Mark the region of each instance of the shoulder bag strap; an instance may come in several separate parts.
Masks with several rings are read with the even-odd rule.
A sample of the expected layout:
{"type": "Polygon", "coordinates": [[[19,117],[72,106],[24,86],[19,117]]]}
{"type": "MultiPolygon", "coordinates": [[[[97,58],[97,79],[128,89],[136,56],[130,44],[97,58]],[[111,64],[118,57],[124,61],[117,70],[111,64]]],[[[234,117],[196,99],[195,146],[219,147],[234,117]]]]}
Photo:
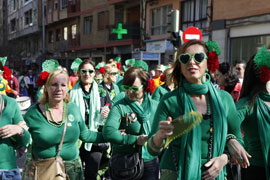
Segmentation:
{"type": "Polygon", "coordinates": [[[57,156],[61,155],[60,154],[60,150],[61,151],[64,139],[64,137],[66,133],[67,122],[68,110],[68,104],[66,104],[66,114],[64,127],[62,136],[59,147],[58,146],[57,156]]]}

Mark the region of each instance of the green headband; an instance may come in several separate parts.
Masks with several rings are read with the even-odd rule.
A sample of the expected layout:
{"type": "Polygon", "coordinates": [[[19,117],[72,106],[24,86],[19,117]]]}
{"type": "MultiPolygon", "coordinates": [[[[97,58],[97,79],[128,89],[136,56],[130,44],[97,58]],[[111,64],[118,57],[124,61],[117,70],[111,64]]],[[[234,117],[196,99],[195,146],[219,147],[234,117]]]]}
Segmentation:
{"type": "Polygon", "coordinates": [[[115,59],[119,64],[121,60],[121,57],[116,57],[115,59]]]}
{"type": "Polygon", "coordinates": [[[80,58],[76,58],[72,63],[71,65],[71,69],[74,71],[78,71],[78,69],[79,65],[83,62],[82,61],[80,58]]]}
{"type": "Polygon", "coordinates": [[[258,70],[263,66],[268,66],[266,67],[270,68],[270,55],[265,45],[258,51],[259,52],[255,55],[254,60],[256,69],[258,69],[258,70]]]}
{"type": "Polygon", "coordinates": [[[104,67],[104,64],[103,63],[99,63],[95,66],[96,67],[94,68],[99,70],[101,68],[99,67],[104,67]]]}
{"type": "Polygon", "coordinates": [[[42,70],[45,71],[50,72],[58,68],[59,66],[59,62],[57,60],[53,59],[48,59],[50,60],[45,60],[42,64],[42,70]]]}
{"type": "Polygon", "coordinates": [[[142,60],[136,60],[133,66],[136,67],[140,67],[144,69],[144,70],[148,72],[148,64],[142,60]]]}
{"type": "Polygon", "coordinates": [[[0,57],[0,62],[1,60],[3,67],[5,65],[7,58],[8,57],[0,57]]]}
{"type": "Polygon", "coordinates": [[[219,47],[217,42],[215,41],[210,41],[210,40],[206,42],[206,46],[207,46],[209,53],[211,51],[215,51],[218,56],[220,55],[221,51],[221,49],[219,47]]]}

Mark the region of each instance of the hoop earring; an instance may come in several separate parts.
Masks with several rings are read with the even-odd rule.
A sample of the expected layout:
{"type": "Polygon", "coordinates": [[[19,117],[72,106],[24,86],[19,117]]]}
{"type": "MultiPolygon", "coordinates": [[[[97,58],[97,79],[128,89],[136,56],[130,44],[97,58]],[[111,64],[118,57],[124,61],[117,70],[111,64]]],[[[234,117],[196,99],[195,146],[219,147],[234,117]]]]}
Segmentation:
{"type": "Polygon", "coordinates": [[[4,91],[6,89],[6,85],[5,84],[2,80],[1,78],[0,81],[0,87],[2,86],[4,87],[0,88],[0,92],[1,91],[4,91]]]}
{"type": "Polygon", "coordinates": [[[206,84],[210,82],[211,81],[211,77],[209,73],[208,72],[208,68],[201,78],[201,80],[202,84],[206,84]],[[206,81],[204,81],[204,76],[206,79],[206,81]]]}

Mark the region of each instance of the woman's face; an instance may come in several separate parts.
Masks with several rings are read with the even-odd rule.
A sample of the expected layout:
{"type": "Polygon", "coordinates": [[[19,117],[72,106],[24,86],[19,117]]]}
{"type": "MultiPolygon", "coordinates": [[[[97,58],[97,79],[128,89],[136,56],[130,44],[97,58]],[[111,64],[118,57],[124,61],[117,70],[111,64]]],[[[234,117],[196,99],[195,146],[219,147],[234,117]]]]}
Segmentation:
{"type": "Polygon", "coordinates": [[[59,102],[65,99],[66,97],[67,92],[68,88],[68,80],[66,75],[64,74],[60,74],[56,76],[55,77],[51,82],[51,84],[47,87],[49,102],[50,100],[54,101],[59,102]]]}
{"type": "Polygon", "coordinates": [[[84,84],[91,84],[93,82],[93,78],[95,75],[95,70],[93,66],[91,64],[87,63],[88,64],[84,64],[78,73],[81,81],[84,84]]]}
{"type": "MultiPolygon", "coordinates": [[[[186,64],[181,64],[181,71],[186,80],[191,83],[196,84],[202,84],[201,79],[207,68],[207,61],[206,59],[204,60],[200,63],[195,62],[194,58],[195,57],[191,58],[190,62],[186,64]]],[[[185,53],[192,55],[193,55],[196,53],[204,52],[205,54],[204,48],[200,45],[196,44],[194,45],[190,45],[192,46],[188,47],[185,53]]]]}
{"type": "Polygon", "coordinates": [[[140,79],[138,78],[136,78],[133,84],[132,85],[132,86],[140,88],[137,92],[136,92],[130,88],[129,90],[125,90],[125,92],[127,96],[131,101],[135,101],[139,100],[143,98],[144,88],[140,86],[142,85],[142,84],[140,79]]]}
{"type": "Polygon", "coordinates": [[[113,70],[109,73],[107,73],[107,75],[111,82],[116,82],[118,74],[118,70],[116,69],[111,69],[113,70]]]}
{"type": "Polygon", "coordinates": [[[226,85],[225,80],[225,75],[223,75],[218,69],[215,74],[215,77],[219,86],[224,87],[226,85]]]}

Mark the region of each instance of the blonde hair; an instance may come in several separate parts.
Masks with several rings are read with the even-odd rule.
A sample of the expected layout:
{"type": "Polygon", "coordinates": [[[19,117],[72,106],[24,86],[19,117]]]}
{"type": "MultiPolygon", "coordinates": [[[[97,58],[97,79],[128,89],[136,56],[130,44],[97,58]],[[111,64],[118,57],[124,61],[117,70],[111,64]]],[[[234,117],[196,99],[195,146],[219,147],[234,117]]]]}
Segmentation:
{"type": "Polygon", "coordinates": [[[119,72],[119,71],[114,63],[110,63],[112,64],[106,64],[104,67],[105,71],[104,78],[104,82],[108,82],[109,74],[110,73],[114,70],[118,72],[119,72]]]}
{"type": "MultiPolygon", "coordinates": [[[[49,101],[48,92],[47,90],[48,88],[52,83],[52,82],[56,76],[61,75],[59,74],[64,74],[66,76],[67,80],[67,88],[69,84],[69,77],[66,71],[62,69],[58,69],[56,70],[55,70],[51,72],[50,73],[44,86],[44,89],[42,97],[39,99],[39,103],[44,105],[45,104],[49,101]]],[[[65,98],[64,101],[64,102],[68,103],[70,100],[69,93],[67,93],[65,98]]]]}

